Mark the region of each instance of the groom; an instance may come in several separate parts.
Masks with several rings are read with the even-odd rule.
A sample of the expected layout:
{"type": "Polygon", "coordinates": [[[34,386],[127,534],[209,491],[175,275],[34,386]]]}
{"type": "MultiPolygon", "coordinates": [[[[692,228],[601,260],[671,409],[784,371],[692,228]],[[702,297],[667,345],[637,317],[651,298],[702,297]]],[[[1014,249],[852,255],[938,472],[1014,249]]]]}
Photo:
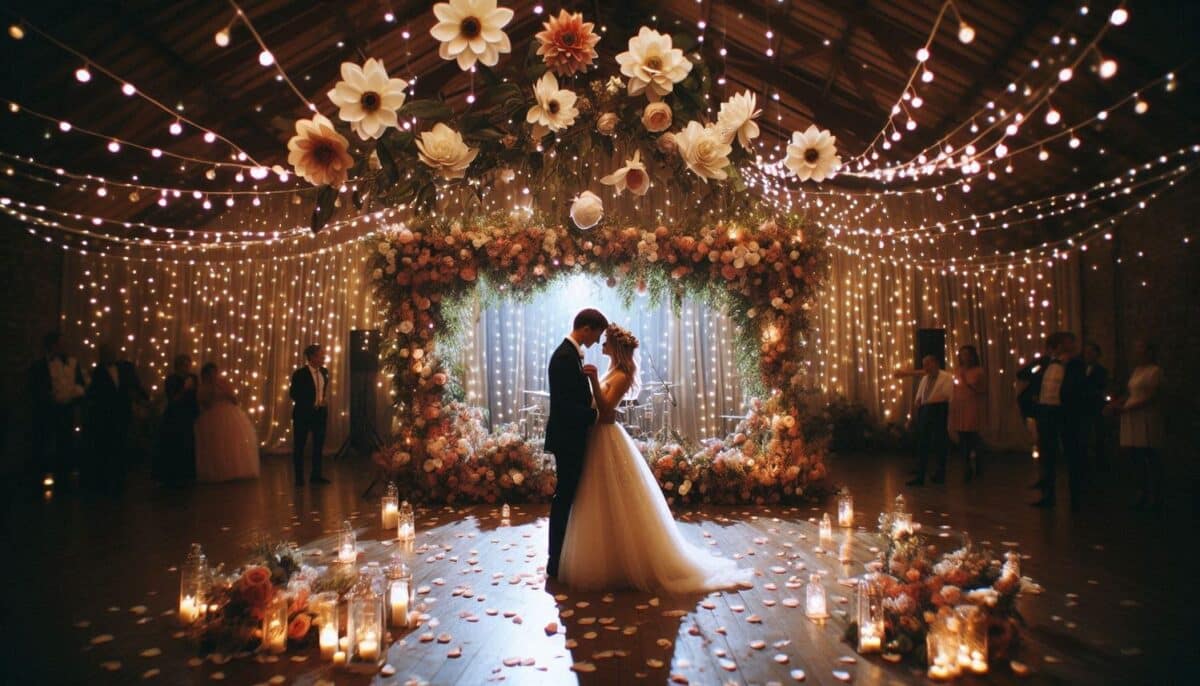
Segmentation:
{"type": "Polygon", "coordinates": [[[294,404],[292,416],[293,424],[293,456],[295,486],[304,486],[304,448],[310,433],[312,438],[312,468],[309,480],[314,484],[326,484],[331,483],[322,476],[322,453],[328,418],[328,399],[329,371],[325,365],[327,361],[321,346],[314,344],[306,347],[304,353],[306,364],[295,370],[291,379],[289,394],[294,404]]]}
{"type": "Polygon", "coordinates": [[[588,429],[597,419],[589,378],[596,378],[598,369],[593,365],[583,365],[583,350],[599,341],[609,323],[604,315],[596,309],[584,309],[575,316],[572,331],[552,355],[549,366],[550,409],[546,427],[545,450],[555,455],[557,484],[550,508],[547,575],[557,579],[559,561],[571,509],[583,468],[588,429]]]}

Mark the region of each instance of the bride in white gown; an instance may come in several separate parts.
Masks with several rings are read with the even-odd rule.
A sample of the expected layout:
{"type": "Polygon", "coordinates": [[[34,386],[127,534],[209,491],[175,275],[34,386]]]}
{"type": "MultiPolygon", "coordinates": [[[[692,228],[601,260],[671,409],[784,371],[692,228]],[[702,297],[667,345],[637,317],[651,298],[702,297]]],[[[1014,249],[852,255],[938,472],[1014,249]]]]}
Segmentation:
{"type": "Polygon", "coordinates": [[[202,369],[197,398],[201,412],[194,425],[196,448],[196,475],[199,482],[217,482],[259,477],[260,467],[257,433],[252,422],[240,407],[232,387],[222,376],[215,363],[207,363],[202,369]]]}
{"type": "Polygon", "coordinates": [[[690,593],[732,587],[749,582],[753,569],[738,569],[733,559],[715,557],[685,540],[644,457],[621,425],[615,422],[615,408],[621,399],[637,394],[635,351],[639,342],[628,330],[610,324],[602,350],[610,359],[610,368],[602,380],[593,382],[595,399],[600,418],[589,434],[582,476],[571,511],[559,567],[559,578],[569,587],[586,590],[634,588],[649,592],[690,593]]]}

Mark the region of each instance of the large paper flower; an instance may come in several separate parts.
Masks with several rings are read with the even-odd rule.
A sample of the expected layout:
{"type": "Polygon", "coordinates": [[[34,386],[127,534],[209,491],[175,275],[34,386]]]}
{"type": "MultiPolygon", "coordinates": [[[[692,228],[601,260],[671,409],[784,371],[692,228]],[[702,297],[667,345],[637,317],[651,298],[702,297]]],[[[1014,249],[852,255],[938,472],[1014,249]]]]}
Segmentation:
{"type": "Polygon", "coordinates": [[[641,196],[647,192],[650,186],[650,181],[644,165],[640,159],[640,150],[636,150],[632,158],[626,160],[625,165],[613,173],[599,179],[602,184],[615,186],[615,190],[619,193],[627,189],[633,194],[641,196]]]}
{"type": "Polygon", "coordinates": [[[477,61],[486,66],[494,66],[498,61],[500,53],[511,53],[511,42],[502,28],[511,21],[514,15],[512,9],[497,7],[496,0],[452,0],[436,4],[433,9],[438,21],[430,30],[431,35],[440,42],[439,55],[446,60],[456,60],[463,71],[470,69],[477,61]]]}
{"type": "Polygon", "coordinates": [[[478,153],[478,149],[468,147],[464,142],[461,134],[440,121],[429,131],[422,132],[415,142],[422,162],[434,169],[446,179],[463,178],[466,170],[478,153]]]}
{"type": "Polygon", "coordinates": [[[718,116],[717,126],[730,142],[735,136],[744,149],[749,149],[750,141],[759,136],[759,127],[753,120],[761,115],[761,110],[756,109],[756,95],[751,91],[747,90],[732,96],[728,101],[722,103],[718,116]]]}
{"type": "Polygon", "coordinates": [[[296,122],[296,134],[288,142],[288,163],[293,166],[297,174],[315,185],[326,185],[339,186],[346,181],[348,171],[354,162],[348,151],[348,140],[335,130],[331,121],[319,113],[315,113],[312,119],[301,119],[296,122]]]}
{"type": "Polygon", "coordinates": [[[557,17],[552,16],[543,24],[544,30],[535,35],[540,44],[537,52],[550,70],[561,76],[569,76],[586,70],[597,56],[595,47],[600,39],[599,35],[593,33],[594,23],[584,21],[581,13],[570,14],[565,10],[561,10],[557,17]]]}
{"type": "Polygon", "coordinates": [[[730,165],[729,155],[732,151],[732,147],[719,130],[711,126],[706,127],[693,120],[685,128],[674,135],[674,140],[680,155],[687,167],[702,178],[722,180],[728,177],[725,168],[730,165]]]}
{"type": "Polygon", "coordinates": [[[622,74],[629,78],[628,93],[635,96],[645,92],[650,100],[657,100],[672,91],[674,84],[685,79],[693,66],[680,49],[673,48],[670,36],[643,26],[637,35],[629,39],[628,50],[617,55],[622,74]]]}
{"type": "Polygon", "coordinates": [[[552,131],[559,131],[573,124],[578,113],[575,104],[577,100],[576,94],[569,90],[559,88],[556,76],[552,72],[547,72],[534,84],[534,96],[537,103],[527,111],[527,123],[544,126],[552,131]]]}
{"type": "Polygon", "coordinates": [[[570,209],[570,215],[577,228],[584,230],[589,229],[596,225],[603,218],[603,204],[601,199],[590,191],[585,191],[575,198],[570,209]]]}
{"type": "Polygon", "coordinates": [[[811,179],[820,182],[831,176],[841,165],[841,159],[836,153],[836,138],[827,130],[818,130],[815,125],[810,125],[806,131],[793,133],[792,141],[787,147],[787,153],[783,164],[802,181],[811,179]]]}
{"type": "Polygon", "coordinates": [[[361,67],[346,61],[341,66],[342,78],[328,94],[329,99],[339,108],[338,118],[349,123],[363,141],[379,138],[388,128],[398,126],[397,111],[405,102],[407,81],[397,78],[389,78],[382,61],[370,58],[361,67]]]}

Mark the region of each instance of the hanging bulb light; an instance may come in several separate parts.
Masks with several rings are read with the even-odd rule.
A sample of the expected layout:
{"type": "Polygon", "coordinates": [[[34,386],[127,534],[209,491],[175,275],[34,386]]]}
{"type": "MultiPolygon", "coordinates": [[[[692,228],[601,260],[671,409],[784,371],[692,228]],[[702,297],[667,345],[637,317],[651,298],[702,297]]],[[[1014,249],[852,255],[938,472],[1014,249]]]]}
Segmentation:
{"type": "Polygon", "coordinates": [[[1109,79],[1117,73],[1118,66],[1116,60],[1109,58],[1102,58],[1098,68],[1098,73],[1102,79],[1109,79]]]}
{"type": "Polygon", "coordinates": [[[1128,19],[1129,15],[1128,11],[1123,7],[1118,7],[1110,14],[1110,21],[1113,25],[1118,26],[1125,24],[1128,19]]]}
{"type": "Polygon", "coordinates": [[[8,32],[11,38],[15,40],[22,40],[25,35],[24,29],[18,24],[13,24],[9,26],[8,32]]]}
{"type": "Polygon", "coordinates": [[[1047,111],[1045,115],[1045,123],[1052,126],[1058,124],[1061,120],[1061,114],[1052,105],[1047,111]]]}
{"type": "Polygon", "coordinates": [[[1135,102],[1134,110],[1138,115],[1143,114],[1148,111],[1148,104],[1145,100],[1139,99],[1135,102]]]}
{"type": "Polygon", "coordinates": [[[121,88],[123,94],[127,96],[132,96],[136,94],[136,88],[128,83],[124,83],[121,88]]]}
{"type": "Polygon", "coordinates": [[[178,120],[169,125],[169,130],[170,134],[176,136],[181,135],[183,128],[180,122],[178,120]]]}
{"type": "Polygon", "coordinates": [[[259,54],[258,59],[261,66],[267,67],[271,66],[274,62],[274,58],[271,52],[264,50],[259,54]]]}
{"type": "Polygon", "coordinates": [[[1061,82],[1066,82],[1070,80],[1073,76],[1073,70],[1069,67],[1063,67],[1058,73],[1058,77],[1061,82]]]}
{"type": "Polygon", "coordinates": [[[115,154],[119,152],[121,148],[120,143],[114,140],[108,143],[107,146],[108,151],[115,154]]]}
{"type": "Polygon", "coordinates": [[[203,139],[206,143],[213,143],[216,139],[216,135],[211,131],[209,131],[204,134],[203,139]]]}
{"type": "Polygon", "coordinates": [[[221,29],[214,34],[214,41],[216,45],[223,48],[229,46],[231,38],[228,27],[226,27],[221,29]]]}
{"type": "Polygon", "coordinates": [[[964,21],[960,21],[960,25],[958,35],[959,40],[964,44],[969,44],[975,39],[975,31],[972,26],[964,21]]]}
{"type": "Polygon", "coordinates": [[[919,62],[925,62],[930,58],[930,54],[927,48],[923,47],[916,52],[916,57],[919,62]]]}
{"type": "Polygon", "coordinates": [[[75,72],[75,78],[81,83],[88,83],[91,79],[91,74],[86,65],[79,67],[75,72]]]}

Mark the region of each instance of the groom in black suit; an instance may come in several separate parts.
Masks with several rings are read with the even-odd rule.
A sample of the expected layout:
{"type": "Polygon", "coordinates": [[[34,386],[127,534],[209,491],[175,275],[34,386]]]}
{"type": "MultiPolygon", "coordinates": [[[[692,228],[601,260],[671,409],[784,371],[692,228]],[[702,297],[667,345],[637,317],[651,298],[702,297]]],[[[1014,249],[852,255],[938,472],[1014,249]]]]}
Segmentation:
{"type": "Polygon", "coordinates": [[[295,370],[291,378],[289,394],[294,404],[292,416],[293,426],[293,449],[294,477],[296,486],[304,486],[303,469],[304,465],[303,452],[310,433],[313,441],[311,482],[315,484],[329,484],[322,474],[322,453],[328,417],[328,399],[329,371],[325,366],[326,360],[321,346],[313,344],[304,349],[306,364],[295,370]]]}
{"type": "Polygon", "coordinates": [[[597,343],[608,325],[607,319],[597,309],[584,309],[576,315],[572,331],[552,355],[549,366],[550,408],[546,427],[545,450],[555,455],[557,484],[550,508],[547,575],[557,578],[559,561],[571,509],[583,468],[588,430],[597,420],[589,378],[596,378],[597,370],[594,365],[582,365],[583,349],[597,343]]]}

